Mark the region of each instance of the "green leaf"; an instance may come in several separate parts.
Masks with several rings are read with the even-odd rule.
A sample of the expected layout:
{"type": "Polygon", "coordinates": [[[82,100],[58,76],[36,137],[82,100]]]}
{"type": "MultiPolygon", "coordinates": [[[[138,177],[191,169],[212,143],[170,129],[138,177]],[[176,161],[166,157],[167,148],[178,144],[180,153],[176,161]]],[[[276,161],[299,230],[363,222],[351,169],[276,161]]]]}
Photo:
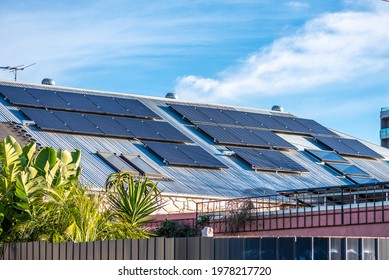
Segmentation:
{"type": "Polygon", "coordinates": [[[55,149],[51,147],[43,147],[45,148],[41,149],[37,156],[36,156],[34,165],[39,171],[43,172],[44,175],[56,164],[57,160],[55,149]]]}
{"type": "Polygon", "coordinates": [[[34,142],[30,142],[22,149],[23,155],[26,160],[25,166],[29,166],[31,162],[36,151],[36,143],[34,142]]]}

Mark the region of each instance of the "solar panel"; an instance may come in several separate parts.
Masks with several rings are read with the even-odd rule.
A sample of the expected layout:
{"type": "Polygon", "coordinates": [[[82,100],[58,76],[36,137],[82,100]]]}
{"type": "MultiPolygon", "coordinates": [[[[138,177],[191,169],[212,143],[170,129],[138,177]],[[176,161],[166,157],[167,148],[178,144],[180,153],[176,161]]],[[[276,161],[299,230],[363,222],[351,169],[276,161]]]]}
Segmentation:
{"type": "Polygon", "coordinates": [[[58,131],[71,132],[71,129],[67,126],[50,111],[48,110],[43,109],[27,108],[21,108],[21,111],[29,118],[34,121],[36,125],[42,129],[47,130],[58,131]]]}
{"type": "Polygon", "coordinates": [[[236,125],[247,126],[245,127],[250,127],[267,128],[265,127],[255,119],[252,117],[252,113],[245,112],[239,111],[229,110],[228,113],[229,117],[230,117],[235,121],[236,125]]]}
{"type": "Polygon", "coordinates": [[[161,117],[155,113],[140,101],[135,99],[131,99],[119,98],[115,97],[116,102],[117,102],[127,110],[127,115],[132,116],[143,118],[146,118],[161,119],[161,117]]]}
{"type": "Polygon", "coordinates": [[[185,142],[189,143],[194,141],[191,140],[186,136],[170,124],[166,122],[158,121],[146,121],[144,123],[162,137],[165,141],[172,142],[185,142]]]}
{"type": "Polygon", "coordinates": [[[103,135],[103,132],[99,129],[92,123],[86,118],[84,116],[82,113],[72,112],[57,111],[53,111],[53,114],[64,123],[68,127],[74,132],[77,133],[88,134],[103,135]]]}
{"type": "Polygon", "coordinates": [[[201,107],[197,107],[197,111],[198,110],[206,116],[207,116],[208,120],[207,122],[211,123],[220,124],[232,125],[236,125],[236,121],[232,118],[229,116],[230,110],[225,110],[213,108],[201,107]]]}
{"type": "Polygon", "coordinates": [[[244,145],[240,137],[235,135],[234,133],[230,133],[230,128],[228,127],[209,125],[202,124],[198,124],[197,127],[213,139],[213,141],[223,144],[240,144],[244,145]]]}
{"type": "Polygon", "coordinates": [[[291,144],[287,141],[280,137],[278,135],[271,131],[263,130],[252,130],[253,133],[257,136],[265,141],[274,148],[291,149],[297,149],[296,147],[291,144]]]}
{"type": "Polygon", "coordinates": [[[164,177],[160,172],[150,165],[145,161],[138,155],[124,154],[120,155],[124,160],[130,164],[142,174],[140,175],[150,178],[162,178],[164,177]]]}
{"type": "Polygon", "coordinates": [[[98,156],[107,162],[111,167],[117,171],[123,171],[128,172],[135,176],[139,176],[139,171],[122,159],[115,154],[114,153],[100,152],[101,151],[97,152],[98,156]]]}
{"type": "Polygon", "coordinates": [[[304,150],[318,159],[323,162],[327,162],[344,163],[348,163],[348,161],[336,153],[332,151],[318,150],[312,150],[306,149],[304,150]]]}
{"type": "Polygon", "coordinates": [[[97,107],[101,109],[104,113],[112,115],[124,115],[124,116],[128,115],[128,111],[122,106],[117,102],[115,100],[113,97],[103,96],[90,95],[86,95],[86,98],[92,102],[97,105],[97,107]]]}
{"type": "Polygon", "coordinates": [[[3,85],[0,85],[0,90],[1,94],[2,94],[9,99],[12,104],[24,106],[29,106],[42,107],[42,105],[31,95],[24,88],[7,86],[3,85]]]}
{"type": "Polygon", "coordinates": [[[361,176],[370,177],[370,175],[359,168],[357,166],[349,164],[331,163],[325,163],[333,169],[337,171],[343,175],[348,175],[361,176]]]}
{"type": "Polygon", "coordinates": [[[183,117],[187,119],[189,121],[193,123],[208,123],[209,121],[209,117],[199,110],[197,107],[193,106],[184,105],[178,104],[170,104],[169,107],[171,108],[183,117]]]}
{"type": "Polygon", "coordinates": [[[374,178],[370,178],[354,176],[348,176],[346,177],[355,183],[358,184],[366,184],[377,183],[378,181],[378,180],[374,178]]]}
{"type": "Polygon", "coordinates": [[[337,135],[325,127],[313,120],[309,119],[296,118],[296,121],[301,124],[308,128],[312,133],[322,135],[326,135],[335,136],[337,135]]]}
{"type": "Polygon", "coordinates": [[[330,148],[334,150],[340,154],[358,156],[370,157],[375,158],[383,158],[382,156],[366,146],[358,141],[354,139],[338,138],[326,137],[322,136],[318,136],[314,138],[330,148]]]}
{"type": "Polygon", "coordinates": [[[163,141],[165,139],[160,135],[154,130],[147,125],[148,122],[152,122],[153,121],[128,118],[120,117],[116,117],[115,120],[127,130],[136,138],[142,139],[153,140],[163,141]]]}
{"type": "Polygon", "coordinates": [[[300,123],[296,121],[296,119],[292,117],[278,116],[271,117],[282,125],[285,126],[285,130],[290,130],[288,131],[299,133],[310,134],[311,132],[312,131],[300,123]]]}
{"type": "Polygon", "coordinates": [[[47,90],[35,89],[29,88],[25,90],[38,101],[42,106],[46,108],[59,109],[64,109],[68,110],[73,108],[67,102],[56,94],[56,92],[51,91],[47,90]]]}
{"type": "Polygon", "coordinates": [[[286,127],[288,126],[282,124],[276,120],[275,116],[265,114],[253,113],[249,113],[249,116],[253,118],[259,124],[255,127],[261,127],[267,128],[271,130],[282,131],[292,131],[286,127]]]}
{"type": "Polygon", "coordinates": [[[262,150],[260,149],[246,148],[228,147],[228,149],[232,150],[236,155],[250,165],[251,165],[252,169],[258,170],[269,171],[298,172],[308,172],[308,170],[297,163],[283,153],[279,151],[271,150],[262,150]]]}
{"type": "Polygon", "coordinates": [[[204,150],[198,146],[181,144],[165,143],[157,142],[143,141],[147,148],[154,152],[158,156],[168,165],[183,166],[191,167],[208,168],[228,168],[226,166],[204,150]]]}
{"type": "Polygon", "coordinates": [[[204,132],[212,138],[218,143],[222,144],[258,147],[269,147],[291,149],[296,149],[293,145],[277,135],[273,132],[268,130],[259,130],[237,127],[230,127],[209,125],[201,124],[197,124],[198,128],[204,132]]]}
{"type": "Polygon", "coordinates": [[[129,132],[121,125],[117,122],[115,118],[111,116],[102,115],[90,114],[84,114],[84,117],[87,119],[92,123],[99,129],[107,136],[122,137],[126,137],[133,138],[136,137],[129,132]]]}
{"type": "Polygon", "coordinates": [[[70,104],[71,108],[76,111],[86,112],[103,113],[103,110],[100,108],[94,103],[88,99],[87,99],[85,94],[81,94],[68,92],[58,92],[57,94],[69,104],[70,104]]]}
{"type": "Polygon", "coordinates": [[[356,151],[359,155],[368,157],[377,158],[384,158],[384,157],[355,139],[342,139],[342,141],[343,143],[351,148],[356,151]]]}

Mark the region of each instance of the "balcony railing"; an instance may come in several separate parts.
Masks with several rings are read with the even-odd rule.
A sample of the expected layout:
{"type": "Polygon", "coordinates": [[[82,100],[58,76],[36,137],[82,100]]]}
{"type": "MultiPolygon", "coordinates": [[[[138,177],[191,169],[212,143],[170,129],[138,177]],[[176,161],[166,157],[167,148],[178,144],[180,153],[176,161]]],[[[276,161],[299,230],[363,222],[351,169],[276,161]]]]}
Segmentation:
{"type": "Polygon", "coordinates": [[[380,132],[380,139],[388,139],[389,137],[389,128],[384,128],[386,129],[381,129],[380,132]]]}

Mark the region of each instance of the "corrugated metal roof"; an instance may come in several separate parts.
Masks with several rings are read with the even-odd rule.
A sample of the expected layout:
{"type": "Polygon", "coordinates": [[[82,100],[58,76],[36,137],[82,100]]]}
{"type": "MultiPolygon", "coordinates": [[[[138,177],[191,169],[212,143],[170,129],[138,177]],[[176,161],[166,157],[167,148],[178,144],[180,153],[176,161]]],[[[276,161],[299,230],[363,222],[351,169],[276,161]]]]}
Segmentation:
{"type": "MultiPolygon", "coordinates": [[[[311,137],[293,134],[277,133],[281,137],[297,147],[298,151],[290,151],[285,154],[308,170],[308,173],[294,174],[254,171],[247,165],[233,155],[224,152],[226,148],[215,143],[168,108],[167,104],[175,102],[187,103],[188,102],[161,98],[151,98],[121,94],[120,97],[138,99],[169,123],[190,138],[194,143],[202,148],[226,165],[229,169],[216,170],[167,166],[148,150],[139,141],[122,139],[80,135],[42,131],[33,126],[25,127],[29,134],[44,146],[49,146],[70,150],[76,148],[81,150],[82,154],[81,164],[83,168],[81,183],[102,187],[106,179],[114,170],[95,154],[99,151],[118,153],[138,154],[157,170],[171,180],[159,181],[159,186],[163,192],[184,195],[195,195],[211,197],[233,197],[252,196],[271,193],[278,190],[312,188],[350,184],[353,182],[339,176],[333,171],[322,164],[304,151],[304,149],[319,149],[320,147],[311,137]]],[[[347,157],[348,160],[380,181],[389,181],[389,164],[381,160],[347,157]]],[[[20,123],[27,118],[20,113],[17,107],[10,105],[6,100],[0,100],[0,121],[5,122],[11,121],[20,123]]],[[[239,108],[206,104],[201,104],[204,106],[242,110],[250,112],[273,114],[271,111],[252,108],[239,108]]],[[[72,91],[87,94],[116,95],[118,93],[108,93],[96,91],[62,88],[49,86],[55,90],[61,90],[72,91]]],[[[0,85],[6,85],[39,88],[49,88],[46,86],[0,81],[0,85]]],[[[364,143],[387,158],[389,158],[389,150],[370,143],[364,143]]]]}

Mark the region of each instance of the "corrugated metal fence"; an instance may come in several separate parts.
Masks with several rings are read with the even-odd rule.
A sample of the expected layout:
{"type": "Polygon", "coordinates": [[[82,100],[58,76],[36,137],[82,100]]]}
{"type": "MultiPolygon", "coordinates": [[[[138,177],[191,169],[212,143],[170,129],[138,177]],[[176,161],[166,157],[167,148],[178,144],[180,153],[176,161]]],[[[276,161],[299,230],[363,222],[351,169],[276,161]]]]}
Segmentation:
{"type": "Polygon", "coordinates": [[[0,259],[7,260],[255,260],[259,259],[266,260],[373,260],[389,260],[389,239],[383,238],[319,238],[313,237],[299,238],[291,237],[235,238],[209,238],[193,237],[191,238],[156,238],[133,240],[120,240],[79,243],[68,242],[62,243],[33,242],[5,244],[1,245],[0,259]]]}

